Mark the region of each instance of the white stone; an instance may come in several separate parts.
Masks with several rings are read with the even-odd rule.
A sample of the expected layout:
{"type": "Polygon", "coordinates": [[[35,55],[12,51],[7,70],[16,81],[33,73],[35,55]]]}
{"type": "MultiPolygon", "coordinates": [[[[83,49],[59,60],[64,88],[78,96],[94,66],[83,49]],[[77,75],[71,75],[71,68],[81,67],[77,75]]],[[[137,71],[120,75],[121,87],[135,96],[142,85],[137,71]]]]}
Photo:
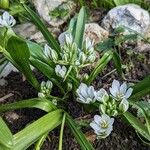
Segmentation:
{"type": "Polygon", "coordinates": [[[55,26],[59,26],[63,24],[70,16],[75,10],[76,6],[76,5],[73,1],[69,0],[71,1],[63,0],[33,0],[33,3],[39,14],[42,18],[45,21],[50,25],[55,26]],[[64,18],[54,18],[50,16],[50,12],[57,8],[57,7],[61,6],[66,9],[67,9],[68,13],[64,18]]]}
{"type": "MultiPolygon", "coordinates": [[[[150,25],[150,16],[148,12],[140,7],[140,6],[133,4],[126,4],[128,5],[124,5],[116,7],[110,10],[107,15],[106,15],[102,21],[102,28],[103,26],[106,30],[111,32],[113,28],[114,29],[118,27],[121,26],[123,26],[129,28],[136,31],[137,32],[143,35],[146,34],[150,25]]],[[[132,32],[127,29],[125,30],[125,34],[130,33],[128,32],[132,32]]]]}

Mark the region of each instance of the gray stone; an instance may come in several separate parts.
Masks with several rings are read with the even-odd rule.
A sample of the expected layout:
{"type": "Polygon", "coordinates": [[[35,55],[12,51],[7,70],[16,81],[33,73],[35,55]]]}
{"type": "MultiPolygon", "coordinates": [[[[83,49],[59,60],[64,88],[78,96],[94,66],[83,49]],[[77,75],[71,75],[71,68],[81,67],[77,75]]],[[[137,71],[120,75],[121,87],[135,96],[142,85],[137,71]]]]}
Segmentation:
{"type": "Polygon", "coordinates": [[[70,16],[74,12],[76,8],[76,4],[73,1],[69,0],[71,1],[65,0],[33,0],[33,3],[39,14],[45,22],[46,21],[49,25],[54,26],[59,26],[63,24],[70,16]],[[68,12],[66,16],[61,18],[62,17],[54,17],[50,16],[50,12],[51,12],[57,8],[58,7],[62,8],[66,10],[68,11],[66,12],[68,12]]]}
{"type": "Polygon", "coordinates": [[[23,23],[25,24],[20,24],[15,26],[13,29],[15,33],[20,35],[24,37],[25,38],[29,39],[31,35],[33,35],[38,32],[36,28],[36,26],[31,23],[23,23]]]}
{"type": "MultiPolygon", "coordinates": [[[[16,34],[23,36],[23,38],[24,38],[35,41],[38,43],[46,42],[45,41],[45,40],[41,32],[39,31],[38,30],[35,25],[34,25],[31,23],[25,23],[23,24],[17,25],[12,29],[14,30],[16,34]]],[[[47,29],[56,37],[60,34],[60,30],[61,29],[52,27],[47,29]]]]}
{"type": "Polygon", "coordinates": [[[106,15],[102,21],[102,28],[103,26],[106,30],[111,32],[114,29],[120,26],[122,26],[126,27],[125,34],[127,34],[132,31],[127,29],[128,27],[129,28],[136,31],[137,32],[143,35],[146,34],[147,34],[148,29],[150,25],[150,16],[148,12],[140,7],[140,6],[133,4],[126,4],[128,5],[124,5],[116,7],[110,10],[107,15],[106,15]]]}

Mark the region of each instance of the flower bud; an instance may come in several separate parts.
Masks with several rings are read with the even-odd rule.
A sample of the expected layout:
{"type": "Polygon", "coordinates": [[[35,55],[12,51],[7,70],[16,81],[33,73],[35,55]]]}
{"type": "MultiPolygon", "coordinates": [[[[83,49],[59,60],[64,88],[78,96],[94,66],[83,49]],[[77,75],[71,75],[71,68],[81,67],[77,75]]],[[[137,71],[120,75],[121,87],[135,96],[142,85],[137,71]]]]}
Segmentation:
{"type": "Polygon", "coordinates": [[[55,70],[56,75],[62,78],[64,78],[66,74],[67,70],[68,69],[64,66],[56,65],[55,70]]]}
{"type": "Polygon", "coordinates": [[[113,110],[112,113],[111,117],[112,116],[114,116],[114,117],[118,115],[118,111],[117,110],[113,110]]]}
{"type": "Polygon", "coordinates": [[[52,102],[54,105],[57,105],[57,100],[55,99],[53,99],[52,102]]]}
{"type": "Polygon", "coordinates": [[[111,110],[109,109],[107,109],[106,112],[106,114],[110,115],[111,114],[111,110]]]}
{"type": "Polygon", "coordinates": [[[96,58],[96,55],[94,54],[90,55],[89,56],[87,59],[88,62],[94,62],[96,58]]]}
{"type": "Polygon", "coordinates": [[[72,89],[72,83],[67,83],[67,87],[68,91],[71,91],[72,89]]]}
{"type": "Polygon", "coordinates": [[[102,104],[100,104],[99,108],[101,113],[104,114],[106,113],[106,106],[102,104]]]}
{"type": "Polygon", "coordinates": [[[80,64],[84,64],[87,58],[85,54],[82,52],[80,52],[79,55],[79,61],[82,63],[80,64]]]}
{"type": "Polygon", "coordinates": [[[41,92],[39,92],[38,95],[39,98],[44,98],[45,96],[45,94],[41,92]]]}
{"type": "Polygon", "coordinates": [[[47,89],[51,89],[53,87],[53,83],[51,81],[47,81],[46,83],[46,87],[47,89]]]}
{"type": "Polygon", "coordinates": [[[123,99],[119,105],[119,111],[122,113],[126,112],[128,110],[129,106],[129,102],[125,99],[123,99]]]}
{"type": "Polygon", "coordinates": [[[89,78],[89,75],[86,73],[85,72],[83,79],[86,80],[89,78]]]}
{"type": "Polygon", "coordinates": [[[46,44],[44,48],[44,53],[46,57],[48,57],[54,61],[57,61],[58,60],[58,56],[57,52],[46,44]]]}

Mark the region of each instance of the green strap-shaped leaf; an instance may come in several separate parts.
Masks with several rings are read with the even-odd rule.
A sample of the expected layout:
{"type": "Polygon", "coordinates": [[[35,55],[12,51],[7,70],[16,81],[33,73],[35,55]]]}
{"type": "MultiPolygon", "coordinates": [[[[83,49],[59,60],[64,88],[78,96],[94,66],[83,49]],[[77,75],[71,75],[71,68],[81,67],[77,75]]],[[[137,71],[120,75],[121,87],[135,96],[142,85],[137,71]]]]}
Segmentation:
{"type": "Polygon", "coordinates": [[[13,110],[24,108],[37,108],[47,112],[49,112],[57,108],[50,102],[51,101],[46,99],[42,98],[44,99],[38,98],[33,98],[35,99],[30,99],[24,100],[17,102],[8,104],[0,105],[0,112],[3,112],[13,110]]]}
{"type": "Polygon", "coordinates": [[[143,124],[134,116],[129,112],[125,112],[124,115],[125,117],[134,129],[138,132],[140,133],[138,134],[141,134],[145,139],[150,140],[150,135],[146,126],[143,124]]]}
{"type": "Polygon", "coordinates": [[[36,121],[29,125],[25,128],[16,134],[14,136],[14,147],[11,149],[16,150],[24,150],[26,149],[39,139],[41,136],[49,132],[55,128],[59,125],[61,124],[63,115],[63,111],[60,109],[59,109],[45,115],[36,121]]]}
{"type": "Polygon", "coordinates": [[[48,134],[49,133],[45,134],[37,141],[35,145],[34,150],[41,150],[41,148],[48,135],[48,134]]]}
{"type": "Polygon", "coordinates": [[[78,18],[74,17],[70,20],[69,26],[67,31],[71,33],[74,38],[75,38],[75,31],[76,27],[77,19],[78,18]]]}
{"type": "Polygon", "coordinates": [[[30,67],[29,60],[30,55],[28,47],[25,41],[15,36],[11,36],[13,37],[9,38],[7,45],[7,49],[6,47],[8,53],[10,54],[11,58],[7,56],[6,56],[9,60],[10,61],[24,74],[29,82],[33,87],[37,89],[39,88],[39,84],[35,77],[34,76],[30,67]]]}
{"type": "Polygon", "coordinates": [[[116,68],[119,75],[122,76],[122,72],[123,74],[122,69],[121,59],[119,55],[115,50],[113,53],[113,60],[116,68]]]}
{"type": "Polygon", "coordinates": [[[43,35],[52,48],[56,50],[58,53],[58,55],[60,51],[60,47],[58,43],[54,38],[47,28],[42,21],[41,21],[39,16],[32,10],[27,6],[25,5],[23,5],[25,9],[28,14],[28,15],[31,19],[31,22],[32,20],[35,25],[36,25],[43,35]]]}
{"type": "Polygon", "coordinates": [[[132,100],[136,100],[136,101],[143,97],[143,96],[147,96],[145,95],[150,94],[150,75],[148,75],[148,76],[133,87],[133,93],[131,97],[129,98],[132,100]]]}
{"type": "Polygon", "coordinates": [[[112,51],[108,51],[106,52],[105,52],[101,59],[98,61],[94,69],[91,73],[87,81],[87,85],[88,83],[90,86],[91,83],[97,76],[108,63],[112,58],[113,56],[113,52],[112,51]]]}
{"type": "Polygon", "coordinates": [[[81,146],[81,150],[94,150],[93,146],[92,146],[88,140],[87,140],[85,136],[82,132],[77,126],[73,119],[67,114],[66,115],[66,122],[69,127],[71,130],[74,136],[80,145],[81,146]]]}
{"type": "Polygon", "coordinates": [[[85,7],[82,7],[78,15],[76,27],[75,36],[75,41],[79,48],[81,49],[82,47],[84,33],[85,25],[86,16],[86,12],[85,7]]]}
{"type": "Polygon", "coordinates": [[[11,132],[7,126],[6,124],[0,116],[0,145],[2,145],[7,148],[8,148],[12,146],[13,146],[13,136],[11,132]]]}
{"type": "Polygon", "coordinates": [[[146,125],[149,132],[149,136],[150,134],[150,103],[145,101],[140,101],[133,104],[140,108],[144,116],[146,121],[146,125]]]}

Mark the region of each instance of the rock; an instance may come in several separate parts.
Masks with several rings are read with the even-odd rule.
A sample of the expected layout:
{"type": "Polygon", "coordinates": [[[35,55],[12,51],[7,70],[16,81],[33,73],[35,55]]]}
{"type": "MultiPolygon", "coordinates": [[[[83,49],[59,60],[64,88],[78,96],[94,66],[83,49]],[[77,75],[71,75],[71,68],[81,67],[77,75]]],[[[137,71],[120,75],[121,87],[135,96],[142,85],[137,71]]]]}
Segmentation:
{"type": "Polygon", "coordinates": [[[145,42],[139,40],[137,43],[137,45],[134,49],[134,51],[139,52],[150,52],[150,44],[149,43],[145,43],[145,42]]]}
{"type": "MultiPolygon", "coordinates": [[[[24,38],[35,41],[38,43],[46,42],[45,41],[45,40],[41,32],[39,31],[38,30],[35,25],[34,25],[31,23],[26,23],[18,25],[13,28],[16,34],[17,33],[19,35],[23,36],[23,38],[24,38]]],[[[60,29],[58,28],[54,28],[55,27],[51,28],[48,28],[48,29],[56,38],[60,33],[60,29]]]]}
{"type": "Polygon", "coordinates": [[[73,1],[69,0],[70,1],[66,0],[33,0],[33,3],[39,14],[45,22],[46,21],[49,25],[54,26],[59,26],[63,24],[70,16],[71,15],[73,14],[76,8],[76,4],[73,1]],[[64,14],[64,16],[60,16],[62,15],[64,14]]]}
{"type": "Polygon", "coordinates": [[[97,23],[101,22],[101,21],[104,17],[106,13],[107,13],[105,8],[100,8],[98,9],[94,9],[90,10],[89,18],[90,22],[99,22],[97,23]]]}
{"type": "Polygon", "coordinates": [[[0,65],[0,71],[3,68],[2,72],[0,73],[0,86],[4,86],[7,85],[7,81],[4,79],[7,75],[10,74],[11,71],[18,72],[18,70],[9,61],[7,64],[4,63],[4,64],[0,65]],[[5,66],[5,65],[7,65],[5,66]],[[4,68],[3,67],[4,67],[4,68]]]}
{"type": "MultiPolygon", "coordinates": [[[[108,37],[109,33],[110,32],[108,32],[101,27],[96,23],[88,23],[90,24],[85,24],[85,27],[84,38],[88,37],[90,40],[94,40],[95,45],[96,44],[102,41],[108,37]]],[[[58,38],[60,44],[62,45],[64,43],[65,39],[65,34],[68,32],[66,31],[62,33],[61,33],[58,38]]]]}
{"type": "Polygon", "coordinates": [[[31,23],[23,23],[25,24],[16,25],[13,29],[15,33],[20,35],[24,37],[25,38],[29,39],[31,35],[33,35],[38,32],[36,28],[36,26],[31,23]]]}
{"type": "MultiPolygon", "coordinates": [[[[147,32],[150,25],[150,16],[148,12],[140,7],[140,6],[133,4],[126,4],[128,5],[124,5],[116,7],[110,10],[107,15],[106,15],[102,21],[102,27],[108,31],[110,31],[110,32],[114,29],[120,26],[123,26],[131,29],[134,30],[139,33],[143,35],[147,32]]],[[[128,29],[125,29],[125,34],[129,34],[127,33],[132,32],[128,29]]]]}
{"type": "MultiPolygon", "coordinates": [[[[18,72],[18,71],[9,61],[6,66],[4,68],[0,74],[0,78],[3,78],[7,76],[11,71],[18,72]]],[[[0,66],[0,68],[1,68],[5,65],[4,64],[0,66]]]]}
{"type": "Polygon", "coordinates": [[[84,37],[88,37],[90,40],[94,40],[95,44],[96,44],[106,39],[107,37],[108,39],[109,33],[109,32],[105,30],[100,26],[96,23],[90,23],[85,25],[85,30],[84,37]]]}
{"type": "MultiPolygon", "coordinates": [[[[42,43],[46,42],[46,41],[41,32],[39,31],[34,34],[30,36],[29,40],[32,40],[37,42],[38,43],[42,43]]],[[[61,32],[59,28],[48,28],[48,29],[52,34],[54,37],[58,37],[58,36],[60,33],[61,32]]]]}
{"type": "Polygon", "coordinates": [[[6,112],[5,114],[5,118],[9,123],[13,123],[19,119],[20,117],[16,112],[10,111],[11,112],[6,112]]]}

